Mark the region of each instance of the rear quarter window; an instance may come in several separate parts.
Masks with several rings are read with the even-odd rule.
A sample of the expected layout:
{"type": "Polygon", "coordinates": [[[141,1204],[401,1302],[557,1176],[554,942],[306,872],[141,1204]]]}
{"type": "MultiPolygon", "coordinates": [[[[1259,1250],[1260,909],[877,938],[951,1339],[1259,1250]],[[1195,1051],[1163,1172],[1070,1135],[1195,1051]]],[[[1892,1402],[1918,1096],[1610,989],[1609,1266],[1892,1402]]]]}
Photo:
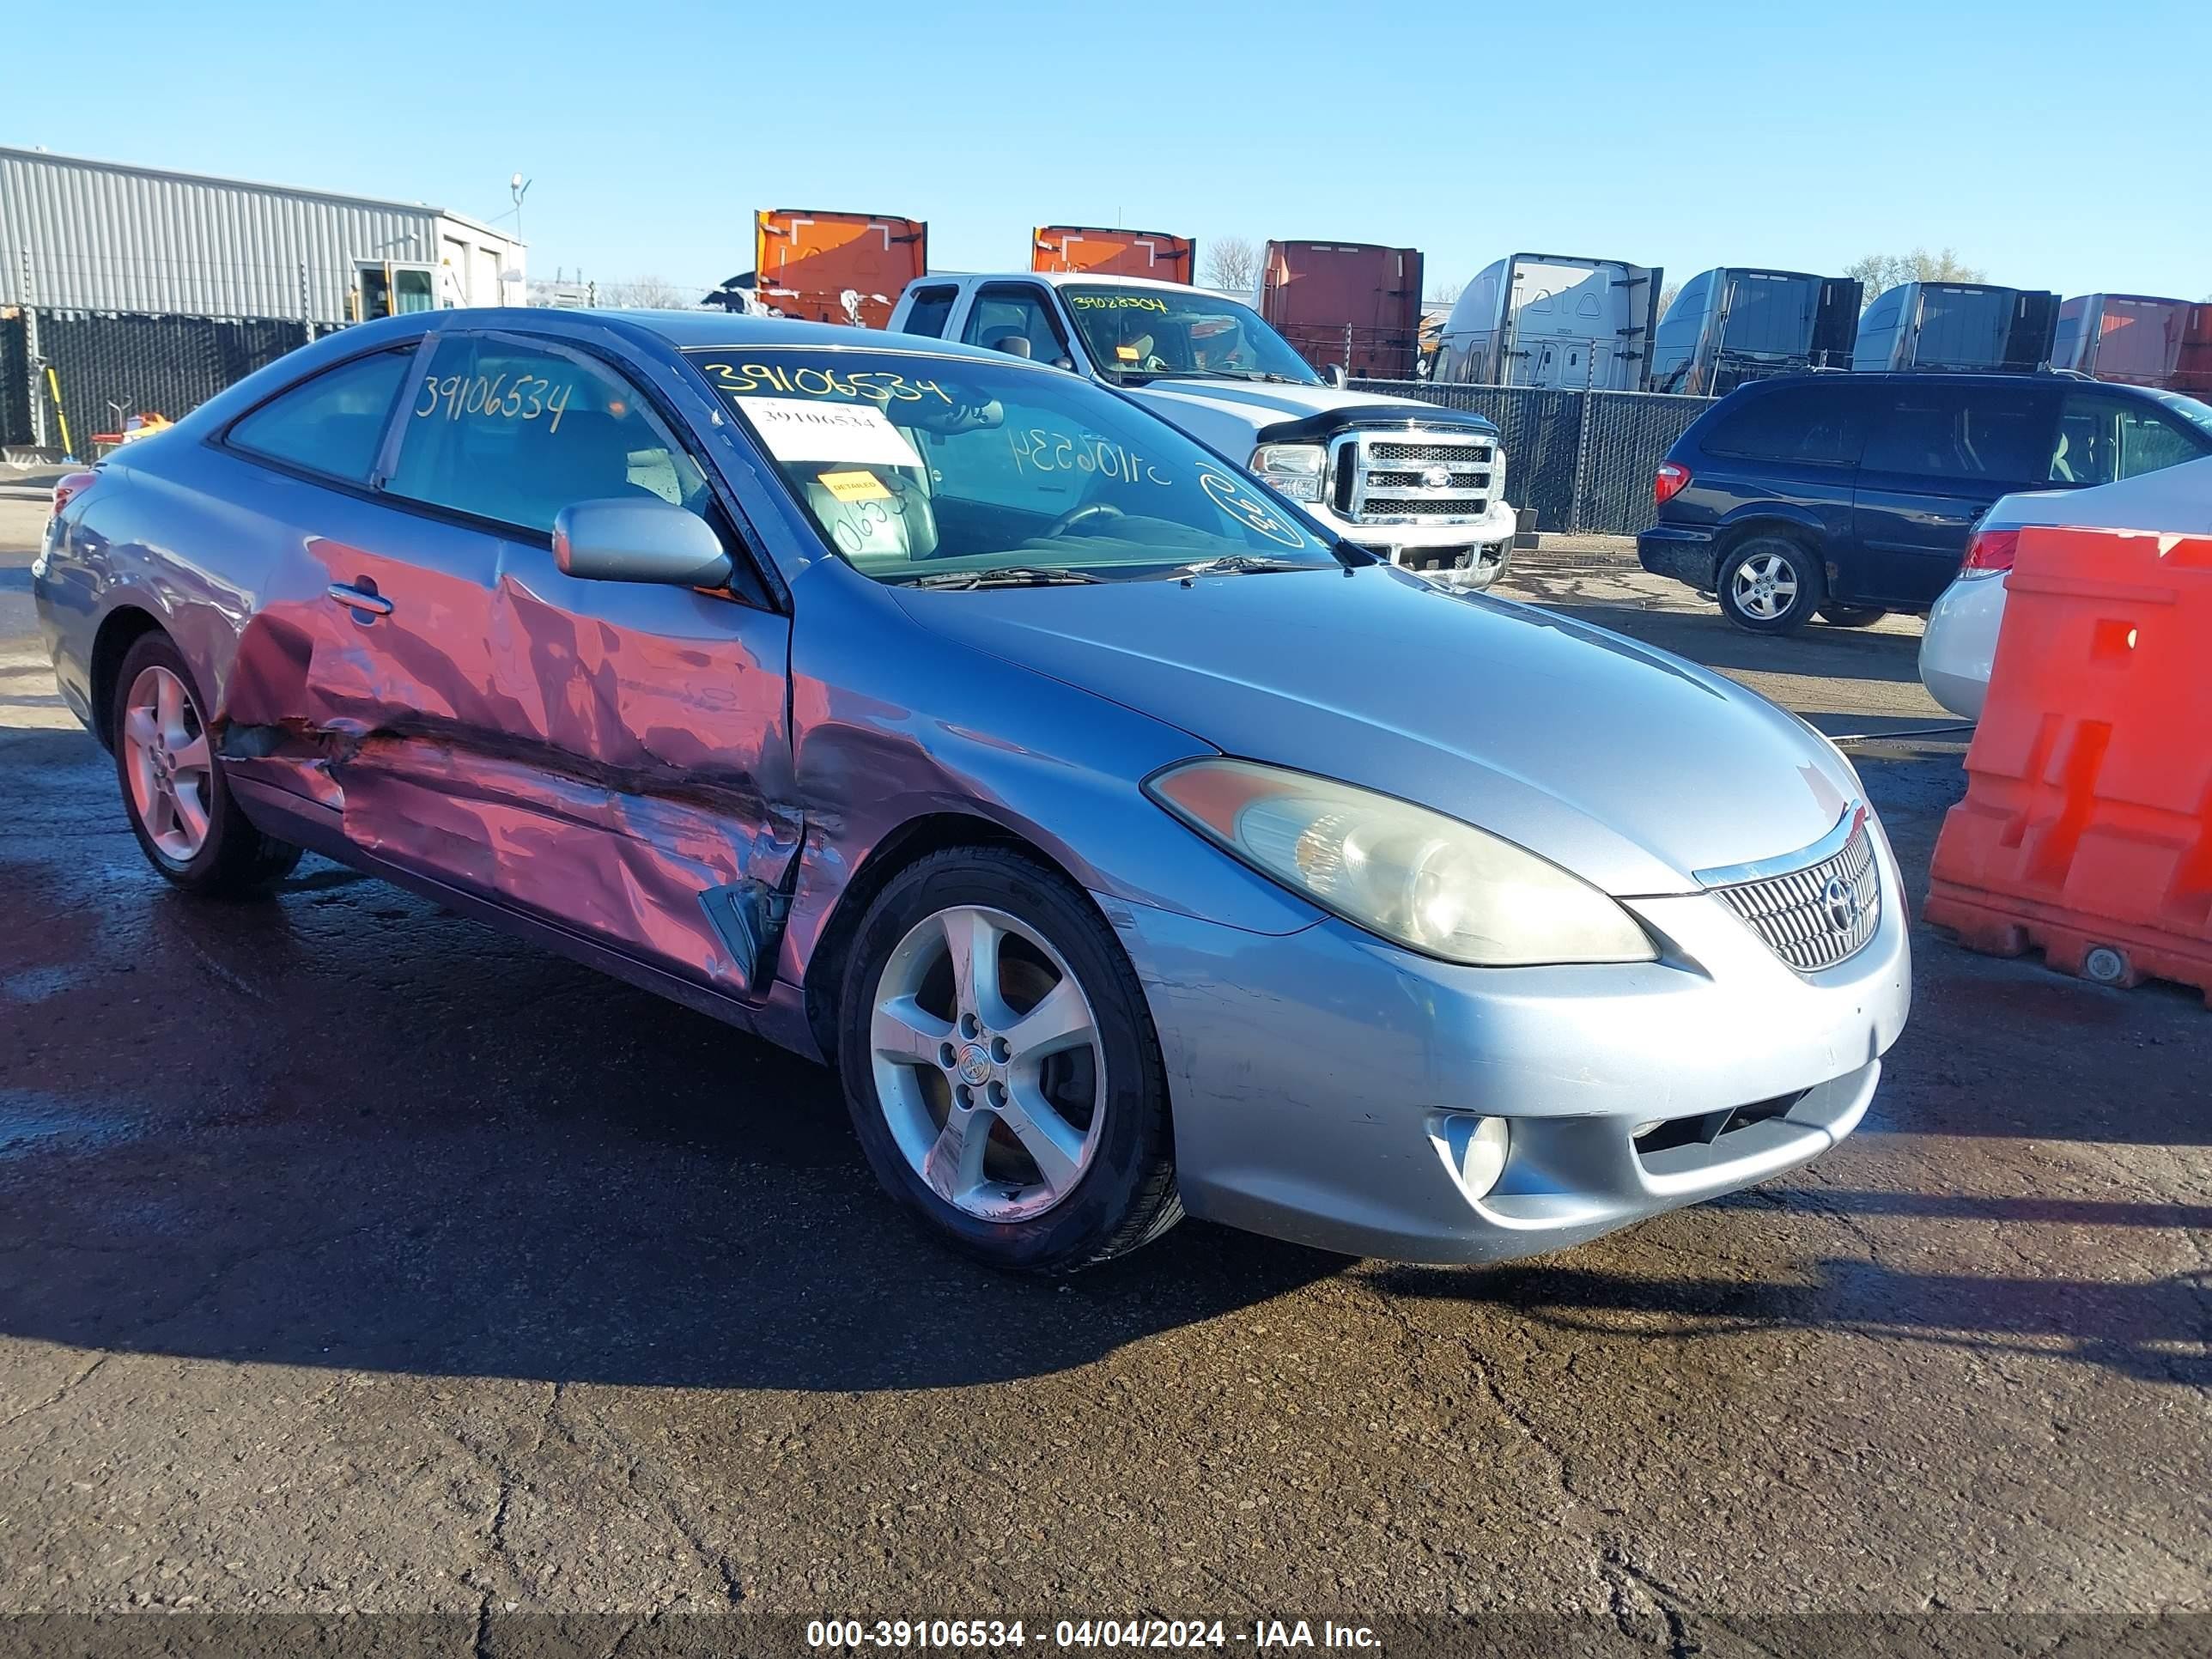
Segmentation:
{"type": "Polygon", "coordinates": [[[1848,464],[1857,460],[1865,436],[1861,403],[1853,386],[1841,383],[1796,386],[1760,392],[1715,411],[1712,425],[1701,438],[1700,447],[1710,454],[1778,463],[1848,464]]]}
{"type": "Polygon", "coordinates": [[[238,450],[345,483],[365,485],[372,477],[386,427],[416,350],[412,344],[339,364],[277,395],[231,425],[225,441],[238,450]]]}

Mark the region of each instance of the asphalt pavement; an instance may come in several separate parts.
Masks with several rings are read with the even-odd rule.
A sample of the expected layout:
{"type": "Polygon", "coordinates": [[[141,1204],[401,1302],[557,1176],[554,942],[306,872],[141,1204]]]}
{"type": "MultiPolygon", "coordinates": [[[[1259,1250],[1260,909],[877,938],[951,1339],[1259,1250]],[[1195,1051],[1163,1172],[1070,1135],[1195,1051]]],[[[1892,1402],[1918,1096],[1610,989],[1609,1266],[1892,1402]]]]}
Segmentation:
{"type": "MultiPolygon", "coordinates": [[[[270,902],[196,902],[152,876],[123,824],[111,761],[58,704],[30,628],[27,563],[40,509],[0,501],[0,1613],[430,1613],[455,1652],[530,1612],[606,1615],[596,1651],[674,1613],[1060,1617],[1175,1613],[1453,1622],[1506,1609],[1674,1653],[1757,1646],[1759,1614],[1930,1615],[2015,1614],[2022,1651],[2059,1645],[2059,1615],[2212,1609],[2212,1014],[2193,993],[2107,990],[1916,934],[1916,1011],[1864,1127],[1815,1164],[1766,1185],[1534,1263],[1464,1271],[1352,1261],[1190,1223],[1127,1261],[1065,1284],[1005,1279],[943,1255],[907,1225],[867,1174],[827,1073],[375,881],[312,858],[270,902]]],[[[1917,623],[1754,641],[1603,546],[1560,543],[1522,559],[1516,591],[1719,666],[1850,737],[1869,788],[1916,884],[1960,779],[1961,738],[1916,684],[1917,623]]]]}

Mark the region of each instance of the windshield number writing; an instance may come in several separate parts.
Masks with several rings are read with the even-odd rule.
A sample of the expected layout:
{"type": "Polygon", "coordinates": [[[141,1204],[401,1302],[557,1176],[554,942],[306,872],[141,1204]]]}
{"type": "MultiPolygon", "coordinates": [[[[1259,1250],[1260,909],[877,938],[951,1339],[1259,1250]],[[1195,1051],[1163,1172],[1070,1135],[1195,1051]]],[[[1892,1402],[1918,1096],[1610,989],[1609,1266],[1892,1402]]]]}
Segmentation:
{"type": "Polygon", "coordinates": [[[426,418],[443,410],[449,421],[465,416],[533,422],[550,414],[549,432],[556,432],[573,392],[573,384],[555,385],[546,379],[527,375],[470,376],[457,374],[424,380],[422,401],[412,409],[415,417],[426,418]]]}
{"type": "Polygon", "coordinates": [[[1093,434],[1075,437],[1034,428],[1024,431],[1010,429],[1006,436],[1020,471],[1095,473],[1109,479],[1169,487],[1172,481],[1145,458],[1093,434]]]}
{"type": "Polygon", "coordinates": [[[861,370],[842,373],[831,368],[805,368],[792,371],[773,364],[708,362],[702,368],[721,391],[734,394],[766,391],[781,394],[863,400],[884,404],[894,400],[910,403],[923,401],[933,395],[950,407],[956,402],[936,381],[925,380],[909,380],[897,373],[861,370]]]}
{"type": "Polygon", "coordinates": [[[1164,300],[1155,296],[1123,294],[1099,295],[1068,295],[1065,296],[1072,307],[1078,310],[1097,311],[1111,310],[1144,310],[1168,315],[1170,307],[1164,300]]]}

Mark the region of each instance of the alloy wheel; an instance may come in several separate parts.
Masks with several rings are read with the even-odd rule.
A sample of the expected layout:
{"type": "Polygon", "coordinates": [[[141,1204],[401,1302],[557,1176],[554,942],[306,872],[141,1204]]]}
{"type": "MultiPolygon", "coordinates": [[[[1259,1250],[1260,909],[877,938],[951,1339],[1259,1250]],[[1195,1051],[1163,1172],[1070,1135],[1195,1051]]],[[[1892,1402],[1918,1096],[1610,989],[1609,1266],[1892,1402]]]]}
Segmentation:
{"type": "Polygon", "coordinates": [[[1799,590],[1798,574],[1787,559],[1777,554],[1758,554],[1743,560],[1735,569],[1731,582],[1731,592],[1737,607],[1746,615],[1765,621],[1778,621],[1787,614],[1796,601],[1799,590]]]}
{"type": "Polygon", "coordinates": [[[212,819],[214,784],[209,742],[198,713],[182,679],[158,663],[145,667],[133,681],[126,699],[121,733],[133,806],[152,843],[162,856],[179,865],[190,863],[207,843],[212,819]]]}
{"type": "Polygon", "coordinates": [[[966,1215],[989,1221],[1023,1221],[1051,1209],[1072,1192],[1096,1157],[1104,1119],[1104,1055],[1093,1006],[1065,958],[1041,933],[1003,910],[957,905],[928,915],[910,929],[887,960],[873,995],[870,1047],[876,1096],[894,1139],[908,1163],[937,1196],[966,1215]]]}

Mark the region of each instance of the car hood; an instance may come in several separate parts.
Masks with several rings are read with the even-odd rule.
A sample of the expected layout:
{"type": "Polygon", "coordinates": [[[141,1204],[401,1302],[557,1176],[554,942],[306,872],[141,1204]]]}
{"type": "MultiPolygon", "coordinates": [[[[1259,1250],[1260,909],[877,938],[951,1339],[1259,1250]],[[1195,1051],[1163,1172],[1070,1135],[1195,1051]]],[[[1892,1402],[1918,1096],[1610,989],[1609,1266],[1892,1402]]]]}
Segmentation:
{"type": "Polygon", "coordinates": [[[1415,399],[1317,386],[1239,381],[1225,380],[1162,380],[1127,388],[1126,394],[1177,427],[1243,459],[1243,450],[1273,428],[1287,425],[1304,430],[1401,421],[1489,426],[1477,417],[1415,399]]]}
{"type": "Polygon", "coordinates": [[[1741,687],[1664,653],[1531,606],[1447,592],[1385,566],[1352,569],[960,592],[896,592],[911,617],[945,639],[1011,660],[1175,726],[1224,752],[1338,779],[1431,806],[1531,848],[1618,896],[1695,890],[1694,872],[1787,854],[1820,840],[1861,792],[1842,756],[1794,717],[1741,687]]]}

